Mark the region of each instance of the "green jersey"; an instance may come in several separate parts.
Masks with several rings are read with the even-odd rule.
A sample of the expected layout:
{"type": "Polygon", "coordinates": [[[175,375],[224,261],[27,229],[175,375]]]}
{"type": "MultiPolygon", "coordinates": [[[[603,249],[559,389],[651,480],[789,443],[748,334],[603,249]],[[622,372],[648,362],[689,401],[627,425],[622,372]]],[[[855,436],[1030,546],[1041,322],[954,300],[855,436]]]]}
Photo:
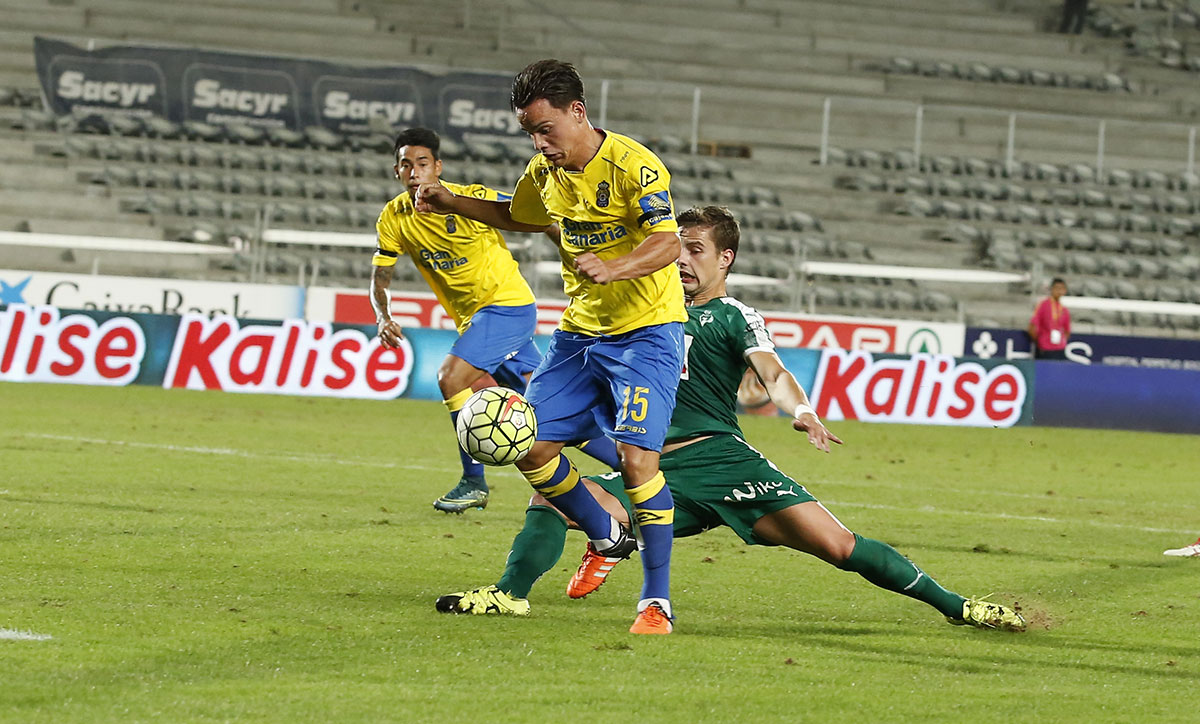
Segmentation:
{"type": "Polygon", "coordinates": [[[676,404],[666,438],[670,442],[711,434],[730,434],[743,437],[736,415],[737,391],[748,365],[747,356],[756,351],[774,351],[774,346],[763,320],[756,310],[730,297],[718,297],[701,306],[687,306],[688,319],[684,328],[685,355],[684,366],[677,392],[676,404]]]}

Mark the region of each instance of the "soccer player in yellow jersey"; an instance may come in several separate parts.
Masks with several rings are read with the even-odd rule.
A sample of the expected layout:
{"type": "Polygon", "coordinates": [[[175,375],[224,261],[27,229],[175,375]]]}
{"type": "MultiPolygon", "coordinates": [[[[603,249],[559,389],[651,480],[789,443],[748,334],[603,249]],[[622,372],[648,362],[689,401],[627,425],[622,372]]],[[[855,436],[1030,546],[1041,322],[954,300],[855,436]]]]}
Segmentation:
{"type": "MultiPolygon", "coordinates": [[[[541,356],[532,341],[536,325],[536,309],[533,295],[497,228],[460,216],[415,212],[410,194],[422,183],[438,183],[442,171],[437,134],[429,129],[411,128],[399,134],[395,147],[395,174],[408,188],[385,206],[377,222],[378,248],[373,257],[371,296],[383,345],[397,347],[403,330],[391,317],[389,286],[399,254],[409,256],[456,325],[460,336],[438,370],[438,383],[453,424],[472,391],[472,384],[489,373],[501,384],[523,391],[541,356]]],[[[454,488],[433,503],[437,510],[460,513],[472,507],[486,507],[489,493],[482,465],[459,449],[464,474],[454,488]]],[[[584,451],[615,469],[618,463],[613,442],[601,436],[587,444],[584,451]]],[[[484,186],[447,183],[453,192],[491,201],[506,201],[511,197],[484,186]]],[[[518,231],[543,231],[547,225],[511,223],[503,228],[518,231]]]]}
{"type": "Polygon", "coordinates": [[[530,135],[537,151],[508,201],[481,199],[436,185],[422,185],[417,192],[417,210],[461,215],[503,228],[512,223],[559,226],[564,291],[571,299],[544,359],[532,377],[527,394],[539,417],[538,442],[517,466],[535,489],[584,529],[598,555],[627,558],[636,545],[622,525],[595,500],[562,450],[564,443],[603,433],[616,440],[623,474],[641,537],[644,584],[632,633],[670,633],[673,617],[669,597],[669,567],[674,507],[659,466],[659,456],[672,413],[683,360],[683,322],[687,319],[676,261],[681,250],[665,166],[652,152],[628,137],[593,127],[588,120],[582,81],[570,63],[544,59],[528,66],[514,78],[510,102],[523,129],[530,135]]]}

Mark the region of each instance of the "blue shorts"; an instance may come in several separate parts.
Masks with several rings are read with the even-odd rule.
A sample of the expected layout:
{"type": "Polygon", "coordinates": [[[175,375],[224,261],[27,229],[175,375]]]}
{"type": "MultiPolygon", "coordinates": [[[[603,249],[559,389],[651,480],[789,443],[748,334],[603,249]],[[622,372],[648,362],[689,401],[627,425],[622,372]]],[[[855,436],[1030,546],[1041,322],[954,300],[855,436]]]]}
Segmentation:
{"type": "Polygon", "coordinates": [[[530,381],[526,395],[538,414],[538,440],[569,442],[592,439],[602,434],[619,441],[656,451],[661,450],[674,408],[676,392],[683,366],[683,324],[675,322],[641,328],[621,335],[595,337],[559,330],[555,332],[546,355],[530,381]]]}
{"type": "Polygon", "coordinates": [[[487,306],[477,311],[472,317],[467,328],[451,348],[450,354],[459,357],[473,366],[489,373],[501,384],[520,391],[525,389],[526,383],[524,375],[531,373],[541,361],[541,354],[532,341],[536,326],[536,304],[519,306],[487,306]]]}

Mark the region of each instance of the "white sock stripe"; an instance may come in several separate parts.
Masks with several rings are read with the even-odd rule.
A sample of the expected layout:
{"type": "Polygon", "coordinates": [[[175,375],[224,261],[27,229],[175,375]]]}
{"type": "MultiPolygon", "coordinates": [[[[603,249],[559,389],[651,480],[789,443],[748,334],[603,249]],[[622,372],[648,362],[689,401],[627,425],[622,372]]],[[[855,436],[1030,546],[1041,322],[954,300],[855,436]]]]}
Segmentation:
{"type": "Polygon", "coordinates": [[[921,579],[924,575],[922,571],[918,570],[916,578],[907,586],[902,591],[907,591],[914,587],[921,579]]]}

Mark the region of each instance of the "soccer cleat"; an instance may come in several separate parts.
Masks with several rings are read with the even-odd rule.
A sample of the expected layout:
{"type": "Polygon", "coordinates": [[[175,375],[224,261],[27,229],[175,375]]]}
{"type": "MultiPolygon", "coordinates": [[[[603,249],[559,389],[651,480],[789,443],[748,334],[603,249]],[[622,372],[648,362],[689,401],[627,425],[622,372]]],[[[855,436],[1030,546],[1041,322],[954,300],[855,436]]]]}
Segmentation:
{"type": "Polygon", "coordinates": [[[1176,549],[1169,549],[1164,551],[1162,555],[1176,557],[1200,557],[1200,537],[1194,544],[1176,549]]]}
{"type": "Polygon", "coordinates": [[[597,553],[593,545],[589,541],[583,555],[581,564],[567,584],[567,593],[570,598],[575,599],[583,598],[600,587],[607,579],[609,572],[624,558],[603,556],[597,553]]]}
{"type": "Polygon", "coordinates": [[[490,585],[468,591],[443,595],[436,600],[435,607],[440,612],[447,613],[480,615],[487,614],[529,616],[530,606],[527,600],[522,598],[513,598],[493,585],[490,585]]]}
{"type": "Polygon", "coordinates": [[[1025,620],[1016,610],[999,604],[977,599],[965,599],[963,606],[963,613],[961,619],[946,618],[948,622],[955,625],[970,625],[981,628],[998,629],[1017,632],[1025,631],[1027,625],[1025,620]]]}
{"type": "Polygon", "coordinates": [[[656,602],[652,602],[643,609],[638,615],[630,629],[630,633],[639,634],[658,634],[663,635],[672,633],[672,624],[671,619],[656,602]]]}
{"type": "Polygon", "coordinates": [[[481,509],[486,508],[488,502],[489,494],[485,484],[481,489],[480,484],[463,476],[453,489],[433,502],[433,508],[444,512],[460,514],[471,508],[476,507],[481,509]]]}

